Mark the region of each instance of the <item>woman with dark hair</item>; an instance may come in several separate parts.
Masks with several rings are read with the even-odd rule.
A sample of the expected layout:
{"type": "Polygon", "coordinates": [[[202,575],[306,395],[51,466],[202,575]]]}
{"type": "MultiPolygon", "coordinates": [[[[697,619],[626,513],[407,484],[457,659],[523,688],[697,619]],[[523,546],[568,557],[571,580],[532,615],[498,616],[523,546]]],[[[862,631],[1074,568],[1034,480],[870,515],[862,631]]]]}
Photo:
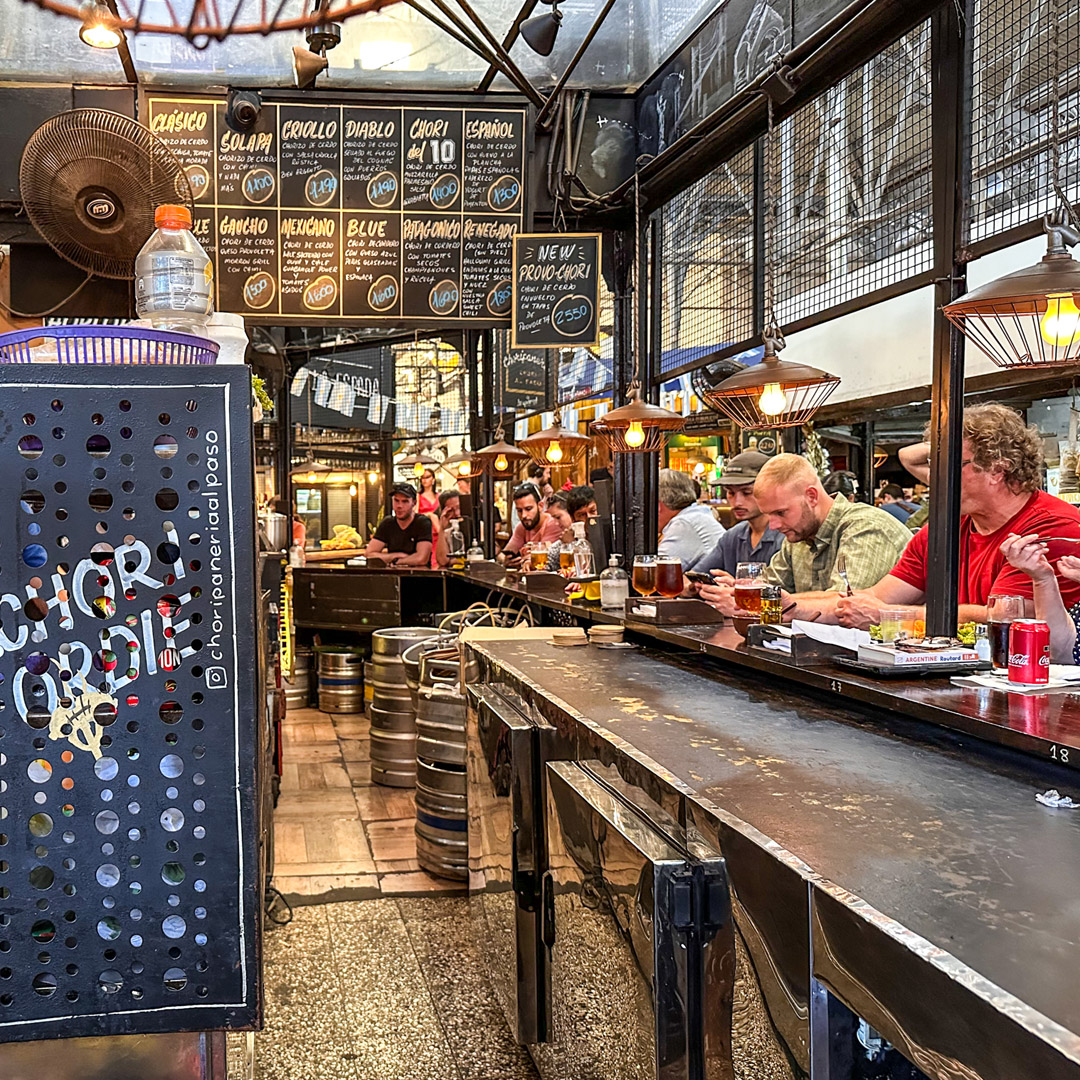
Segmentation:
{"type": "Polygon", "coordinates": [[[438,492],[436,485],[436,477],[434,471],[429,468],[425,468],[419,480],[418,511],[423,514],[438,514],[439,509],[438,492]]]}

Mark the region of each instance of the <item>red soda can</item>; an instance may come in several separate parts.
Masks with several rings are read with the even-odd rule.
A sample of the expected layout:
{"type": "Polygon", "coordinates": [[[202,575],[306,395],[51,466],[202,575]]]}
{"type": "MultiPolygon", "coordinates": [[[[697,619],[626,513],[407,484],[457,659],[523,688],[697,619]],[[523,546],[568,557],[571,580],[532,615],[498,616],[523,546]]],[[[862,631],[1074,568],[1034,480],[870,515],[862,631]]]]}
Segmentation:
{"type": "Polygon", "coordinates": [[[1010,682],[1032,685],[1048,683],[1050,666],[1050,631],[1047,623],[1036,620],[1015,620],[1010,627],[1008,678],[1010,682]]]}

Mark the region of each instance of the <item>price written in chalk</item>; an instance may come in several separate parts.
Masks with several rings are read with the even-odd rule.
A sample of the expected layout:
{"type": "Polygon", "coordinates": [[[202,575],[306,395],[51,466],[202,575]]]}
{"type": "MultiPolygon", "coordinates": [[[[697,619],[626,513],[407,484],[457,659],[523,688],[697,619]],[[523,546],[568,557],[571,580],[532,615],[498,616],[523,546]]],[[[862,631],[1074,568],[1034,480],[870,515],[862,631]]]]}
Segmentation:
{"type": "Polygon", "coordinates": [[[513,348],[556,347],[571,344],[594,346],[598,344],[597,312],[599,302],[600,234],[519,234],[513,240],[513,348]]]}

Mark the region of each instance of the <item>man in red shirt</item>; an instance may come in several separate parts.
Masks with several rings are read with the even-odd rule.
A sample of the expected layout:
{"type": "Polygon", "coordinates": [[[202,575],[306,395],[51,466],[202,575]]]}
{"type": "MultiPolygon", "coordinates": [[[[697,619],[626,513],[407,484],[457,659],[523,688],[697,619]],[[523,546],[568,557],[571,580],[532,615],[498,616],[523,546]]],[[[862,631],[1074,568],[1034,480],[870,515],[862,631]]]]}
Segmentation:
{"type": "Polygon", "coordinates": [[[521,551],[525,544],[540,541],[549,543],[560,538],[563,530],[561,524],[540,508],[540,491],[534,483],[526,482],[517,486],[512,493],[513,503],[519,519],[511,537],[498,557],[498,561],[510,566],[517,566],[521,560],[521,551]]]}
{"type": "MultiPolygon", "coordinates": [[[[1034,614],[1032,579],[1027,573],[1009,564],[1000,546],[1012,535],[1080,539],[1080,511],[1040,489],[1044,466],[1043,442],[1036,429],[1027,427],[1018,413],[1002,405],[989,404],[969,408],[964,412],[961,468],[959,622],[986,622],[988,598],[995,593],[1026,597],[1029,617],[1034,614]]],[[[879,621],[882,607],[920,605],[924,602],[927,576],[928,524],[914,536],[894,569],[873,587],[848,597],[827,598],[821,605],[823,619],[862,629],[879,621]]],[[[1080,583],[1058,574],[1058,583],[1066,608],[1080,600],[1080,583]]],[[[1062,555],[1078,553],[1075,543],[1050,541],[1047,556],[1053,566],[1062,555]]]]}

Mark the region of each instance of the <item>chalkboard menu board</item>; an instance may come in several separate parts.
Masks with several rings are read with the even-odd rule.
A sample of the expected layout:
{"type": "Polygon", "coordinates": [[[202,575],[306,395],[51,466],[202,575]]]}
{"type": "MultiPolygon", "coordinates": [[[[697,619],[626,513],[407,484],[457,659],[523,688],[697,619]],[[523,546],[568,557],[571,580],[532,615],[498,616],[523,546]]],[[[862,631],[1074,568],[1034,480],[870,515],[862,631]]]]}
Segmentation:
{"type": "Polygon", "coordinates": [[[189,178],[195,202],[195,233],[216,265],[216,308],[240,314],[251,323],[490,327],[507,326],[510,316],[513,241],[524,221],[525,110],[516,108],[379,106],[314,103],[264,103],[256,127],[242,134],[226,126],[224,98],[148,97],[149,126],[176,154],[189,178]]]}
{"type": "Polygon", "coordinates": [[[542,233],[515,236],[513,247],[513,301],[512,348],[557,347],[571,345],[593,346],[598,344],[598,319],[601,239],[599,233],[577,234],[542,233]]]}
{"type": "Polygon", "coordinates": [[[554,353],[550,349],[510,349],[502,356],[499,368],[500,385],[496,391],[496,399],[506,407],[519,412],[539,412],[551,408],[551,394],[554,353]]]}

